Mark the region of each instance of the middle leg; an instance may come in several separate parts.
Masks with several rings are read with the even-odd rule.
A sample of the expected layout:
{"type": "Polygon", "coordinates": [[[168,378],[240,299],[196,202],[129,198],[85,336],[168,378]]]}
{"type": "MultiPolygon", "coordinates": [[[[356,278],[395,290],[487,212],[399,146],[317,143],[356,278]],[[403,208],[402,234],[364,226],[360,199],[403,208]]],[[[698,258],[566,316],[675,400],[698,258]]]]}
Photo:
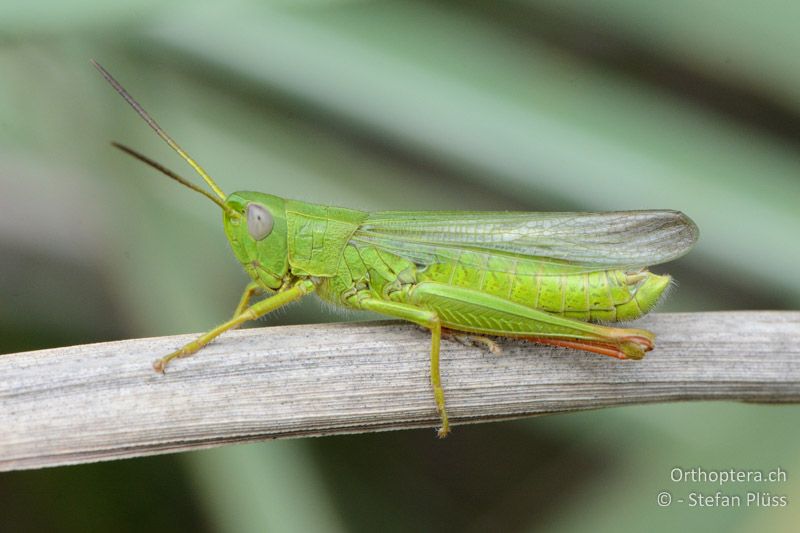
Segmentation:
{"type": "Polygon", "coordinates": [[[441,439],[449,433],[449,422],[445,404],[445,400],[440,373],[440,344],[442,331],[440,319],[435,312],[412,305],[382,300],[375,298],[366,298],[357,303],[361,308],[383,314],[407,320],[413,322],[430,330],[432,335],[430,362],[430,378],[437,409],[441,419],[442,424],[437,433],[441,439]]]}

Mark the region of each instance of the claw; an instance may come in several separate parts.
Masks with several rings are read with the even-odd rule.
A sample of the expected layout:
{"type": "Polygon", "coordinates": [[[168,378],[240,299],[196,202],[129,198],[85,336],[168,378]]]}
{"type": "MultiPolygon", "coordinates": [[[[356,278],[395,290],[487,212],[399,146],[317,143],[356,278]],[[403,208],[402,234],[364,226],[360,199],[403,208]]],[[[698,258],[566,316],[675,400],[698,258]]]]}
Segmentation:
{"type": "Polygon", "coordinates": [[[442,329],[442,336],[456,341],[465,346],[470,346],[483,347],[493,354],[498,355],[502,353],[502,347],[495,341],[485,336],[458,332],[454,330],[448,330],[442,329]]]}

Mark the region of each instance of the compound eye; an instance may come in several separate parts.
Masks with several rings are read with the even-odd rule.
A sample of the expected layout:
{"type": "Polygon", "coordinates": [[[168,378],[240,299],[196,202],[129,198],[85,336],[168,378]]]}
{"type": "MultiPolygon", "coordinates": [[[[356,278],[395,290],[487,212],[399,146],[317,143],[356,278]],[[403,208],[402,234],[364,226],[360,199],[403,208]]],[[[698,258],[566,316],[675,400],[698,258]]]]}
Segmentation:
{"type": "Polygon", "coordinates": [[[269,211],[263,206],[256,204],[251,204],[248,206],[247,217],[248,231],[250,235],[254,240],[259,241],[267,237],[271,232],[273,228],[273,218],[269,211]]]}

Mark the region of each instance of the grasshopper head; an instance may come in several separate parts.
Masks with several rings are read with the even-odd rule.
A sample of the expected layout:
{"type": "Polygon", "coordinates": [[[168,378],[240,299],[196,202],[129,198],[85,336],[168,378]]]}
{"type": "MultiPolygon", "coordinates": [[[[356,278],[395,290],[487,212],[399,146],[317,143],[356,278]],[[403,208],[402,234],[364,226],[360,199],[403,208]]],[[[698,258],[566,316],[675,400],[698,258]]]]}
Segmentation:
{"type": "Polygon", "coordinates": [[[246,271],[254,280],[271,289],[276,290],[282,285],[284,277],[288,271],[287,229],[284,199],[272,195],[255,192],[236,192],[226,197],[225,204],[232,209],[223,211],[224,228],[234,253],[246,271]]]}

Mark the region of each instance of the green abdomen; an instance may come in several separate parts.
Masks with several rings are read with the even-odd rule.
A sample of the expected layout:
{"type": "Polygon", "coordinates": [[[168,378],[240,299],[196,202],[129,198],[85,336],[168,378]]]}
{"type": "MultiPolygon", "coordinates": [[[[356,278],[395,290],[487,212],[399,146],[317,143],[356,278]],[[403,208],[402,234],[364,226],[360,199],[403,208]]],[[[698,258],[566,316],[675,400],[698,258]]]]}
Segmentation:
{"type": "Polygon", "coordinates": [[[335,277],[325,279],[318,289],[319,297],[344,306],[353,306],[349,299],[357,291],[368,290],[378,297],[403,302],[415,284],[430,281],[477,290],[533,308],[553,314],[585,321],[615,322],[635,319],[652,309],[669,283],[671,277],[652,274],[647,271],[628,273],[622,270],[613,270],[578,273],[559,273],[556,269],[565,270],[570,266],[521,261],[501,256],[464,252],[457,263],[436,263],[423,267],[416,266],[407,260],[375,247],[346,245],[335,277]]]}
{"type": "Polygon", "coordinates": [[[670,277],[657,275],[647,271],[628,273],[622,270],[597,271],[571,274],[563,273],[543,273],[524,265],[516,265],[514,259],[493,257],[486,268],[477,268],[469,264],[433,264],[417,272],[417,281],[434,281],[474,289],[557,315],[584,321],[605,321],[609,322],[631,320],[648,312],[657,302],[670,281],[670,277]]]}

